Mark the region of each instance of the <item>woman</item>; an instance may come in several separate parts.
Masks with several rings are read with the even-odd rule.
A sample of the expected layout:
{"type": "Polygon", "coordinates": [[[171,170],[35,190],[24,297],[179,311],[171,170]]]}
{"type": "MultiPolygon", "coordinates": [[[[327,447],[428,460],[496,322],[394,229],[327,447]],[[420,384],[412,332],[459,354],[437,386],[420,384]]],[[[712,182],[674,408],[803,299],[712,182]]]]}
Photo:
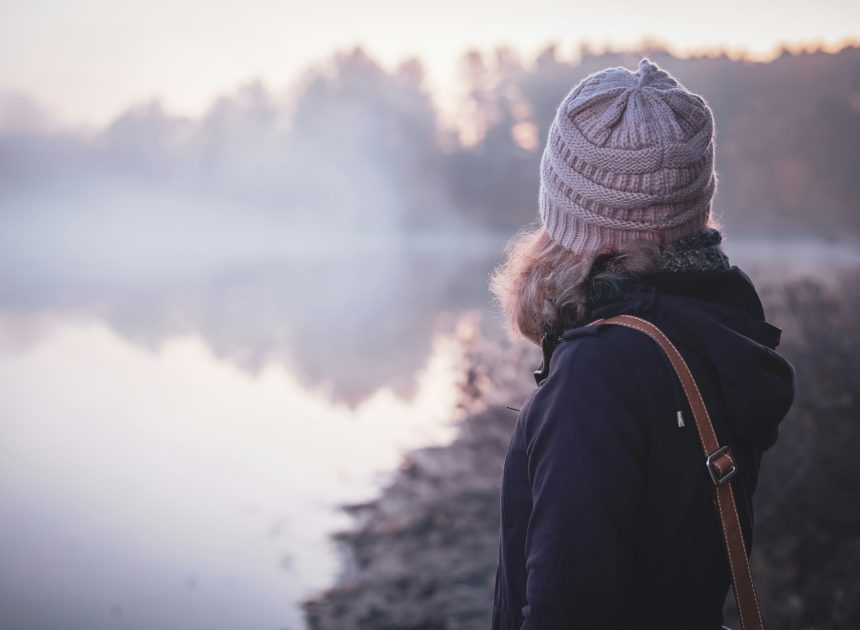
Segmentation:
{"type": "Polygon", "coordinates": [[[501,537],[492,626],[496,629],[604,629],[719,630],[730,581],[729,565],[695,423],[681,385],[662,349],[643,333],[619,326],[588,326],[594,319],[629,313],[656,324],[678,348],[695,376],[719,439],[730,446],[739,472],[730,479],[746,547],[752,545],[752,500],[762,453],[777,441],[778,426],[793,402],[795,383],[792,366],[775,351],[782,331],[765,321],[762,305],[748,275],[728,260],[721,247],[722,233],[711,209],[716,186],[713,115],[707,103],[645,57],[635,73],[618,66],[588,76],[567,95],[557,112],[541,162],[538,228],[521,234],[509,247],[507,260],[496,272],[491,286],[516,332],[544,348],[544,360],[536,388],[522,405],[505,462],[501,498],[501,537]]]}

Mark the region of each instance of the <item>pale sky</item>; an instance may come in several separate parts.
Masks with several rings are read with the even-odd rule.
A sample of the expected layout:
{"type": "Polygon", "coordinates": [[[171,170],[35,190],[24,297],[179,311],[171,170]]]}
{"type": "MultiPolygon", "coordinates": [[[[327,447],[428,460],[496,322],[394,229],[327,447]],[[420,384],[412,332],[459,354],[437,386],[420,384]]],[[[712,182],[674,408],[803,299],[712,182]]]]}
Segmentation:
{"type": "Polygon", "coordinates": [[[272,89],[291,85],[302,70],[338,51],[360,45],[388,68],[413,55],[424,60],[431,88],[453,91],[459,55],[470,46],[487,50],[504,43],[518,48],[528,59],[553,40],[564,55],[572,55],[584,39],[595,45],[637,43],[646,35],[666,42],[682,53],[719,45],[765,58],[781,43],[800,44],[821,41],[832,46],[860,35],[860,3],[855,0],[790,1],[728,0],[697,5],[686,0],[587,2],[552,0],[522,0],[516,3],[493,0],[439,0],[415,2],[400,0],[319,0],[284,2],[257,0],[0,0],[0,106],[12,96],[27,95],[63,124],[100,125],[130,106],[158,97],[169,112],[198,116],[216,96],[258,77],[272,89]]]}

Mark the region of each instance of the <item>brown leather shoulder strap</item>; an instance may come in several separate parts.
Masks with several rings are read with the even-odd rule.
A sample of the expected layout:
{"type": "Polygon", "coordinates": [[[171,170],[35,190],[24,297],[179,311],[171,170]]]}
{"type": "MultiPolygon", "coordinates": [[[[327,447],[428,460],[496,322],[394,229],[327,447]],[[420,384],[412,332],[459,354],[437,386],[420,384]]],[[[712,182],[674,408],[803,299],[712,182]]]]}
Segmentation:
{"type": "Polygon", "coordinates": [[[707,470],[715,488],[715,492],[736,601],[743,630],[764,630],[764,624],[759,605],[744,541],[732,486],[729,480],[737,473],[737,465],[729,447],[720,445],[698,386],[684,358],[673,344],[657,326],[647,320],[631,315],[620,315],[597,320],[588,325],[600,325],[615,324],[638,330],[646,334],[658,344],[668,356],[683,386],[684,391],[693,413],[697,429],[704,452],[707,470]]]}

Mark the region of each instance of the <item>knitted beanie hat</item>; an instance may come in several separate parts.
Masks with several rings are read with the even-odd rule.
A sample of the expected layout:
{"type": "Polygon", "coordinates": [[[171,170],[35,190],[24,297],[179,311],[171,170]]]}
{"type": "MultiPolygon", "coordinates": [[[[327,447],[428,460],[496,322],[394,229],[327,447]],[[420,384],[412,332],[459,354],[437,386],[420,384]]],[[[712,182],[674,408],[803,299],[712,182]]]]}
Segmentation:
{"type": "Polygon", "coordinates": [[[640,239],[660,244],[704,230],[709,224],[711,204],[717,186],[714,165],[714,117],[704,98],[687,90],[676,79],[647,58],[642,58],[637,73],[622,67],[612,67],[590,75],[577,84],[558,107],[542,158],[539,203],[540,218],[551,239],[573,252],[612,251],[628,241],[640,239]]]}

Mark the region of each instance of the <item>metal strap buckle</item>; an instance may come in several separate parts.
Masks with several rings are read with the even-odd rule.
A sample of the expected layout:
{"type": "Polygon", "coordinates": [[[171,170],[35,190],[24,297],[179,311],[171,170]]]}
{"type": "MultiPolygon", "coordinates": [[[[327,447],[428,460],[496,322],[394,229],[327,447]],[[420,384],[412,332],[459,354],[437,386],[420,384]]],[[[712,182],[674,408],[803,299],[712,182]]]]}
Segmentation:
{"type": "Polygon", "coordinates": [[[730,450],[729,446],[724,446],[708,456],[706,460],[706,466],[709,474],[714,485],[719,486],[724,484],[736,474],[738,469],[733,455],[730,450]],[[728,455],[731,465],[730,470],[723,471],[716,465],[716,461],[723,455],[728,455]]]}

